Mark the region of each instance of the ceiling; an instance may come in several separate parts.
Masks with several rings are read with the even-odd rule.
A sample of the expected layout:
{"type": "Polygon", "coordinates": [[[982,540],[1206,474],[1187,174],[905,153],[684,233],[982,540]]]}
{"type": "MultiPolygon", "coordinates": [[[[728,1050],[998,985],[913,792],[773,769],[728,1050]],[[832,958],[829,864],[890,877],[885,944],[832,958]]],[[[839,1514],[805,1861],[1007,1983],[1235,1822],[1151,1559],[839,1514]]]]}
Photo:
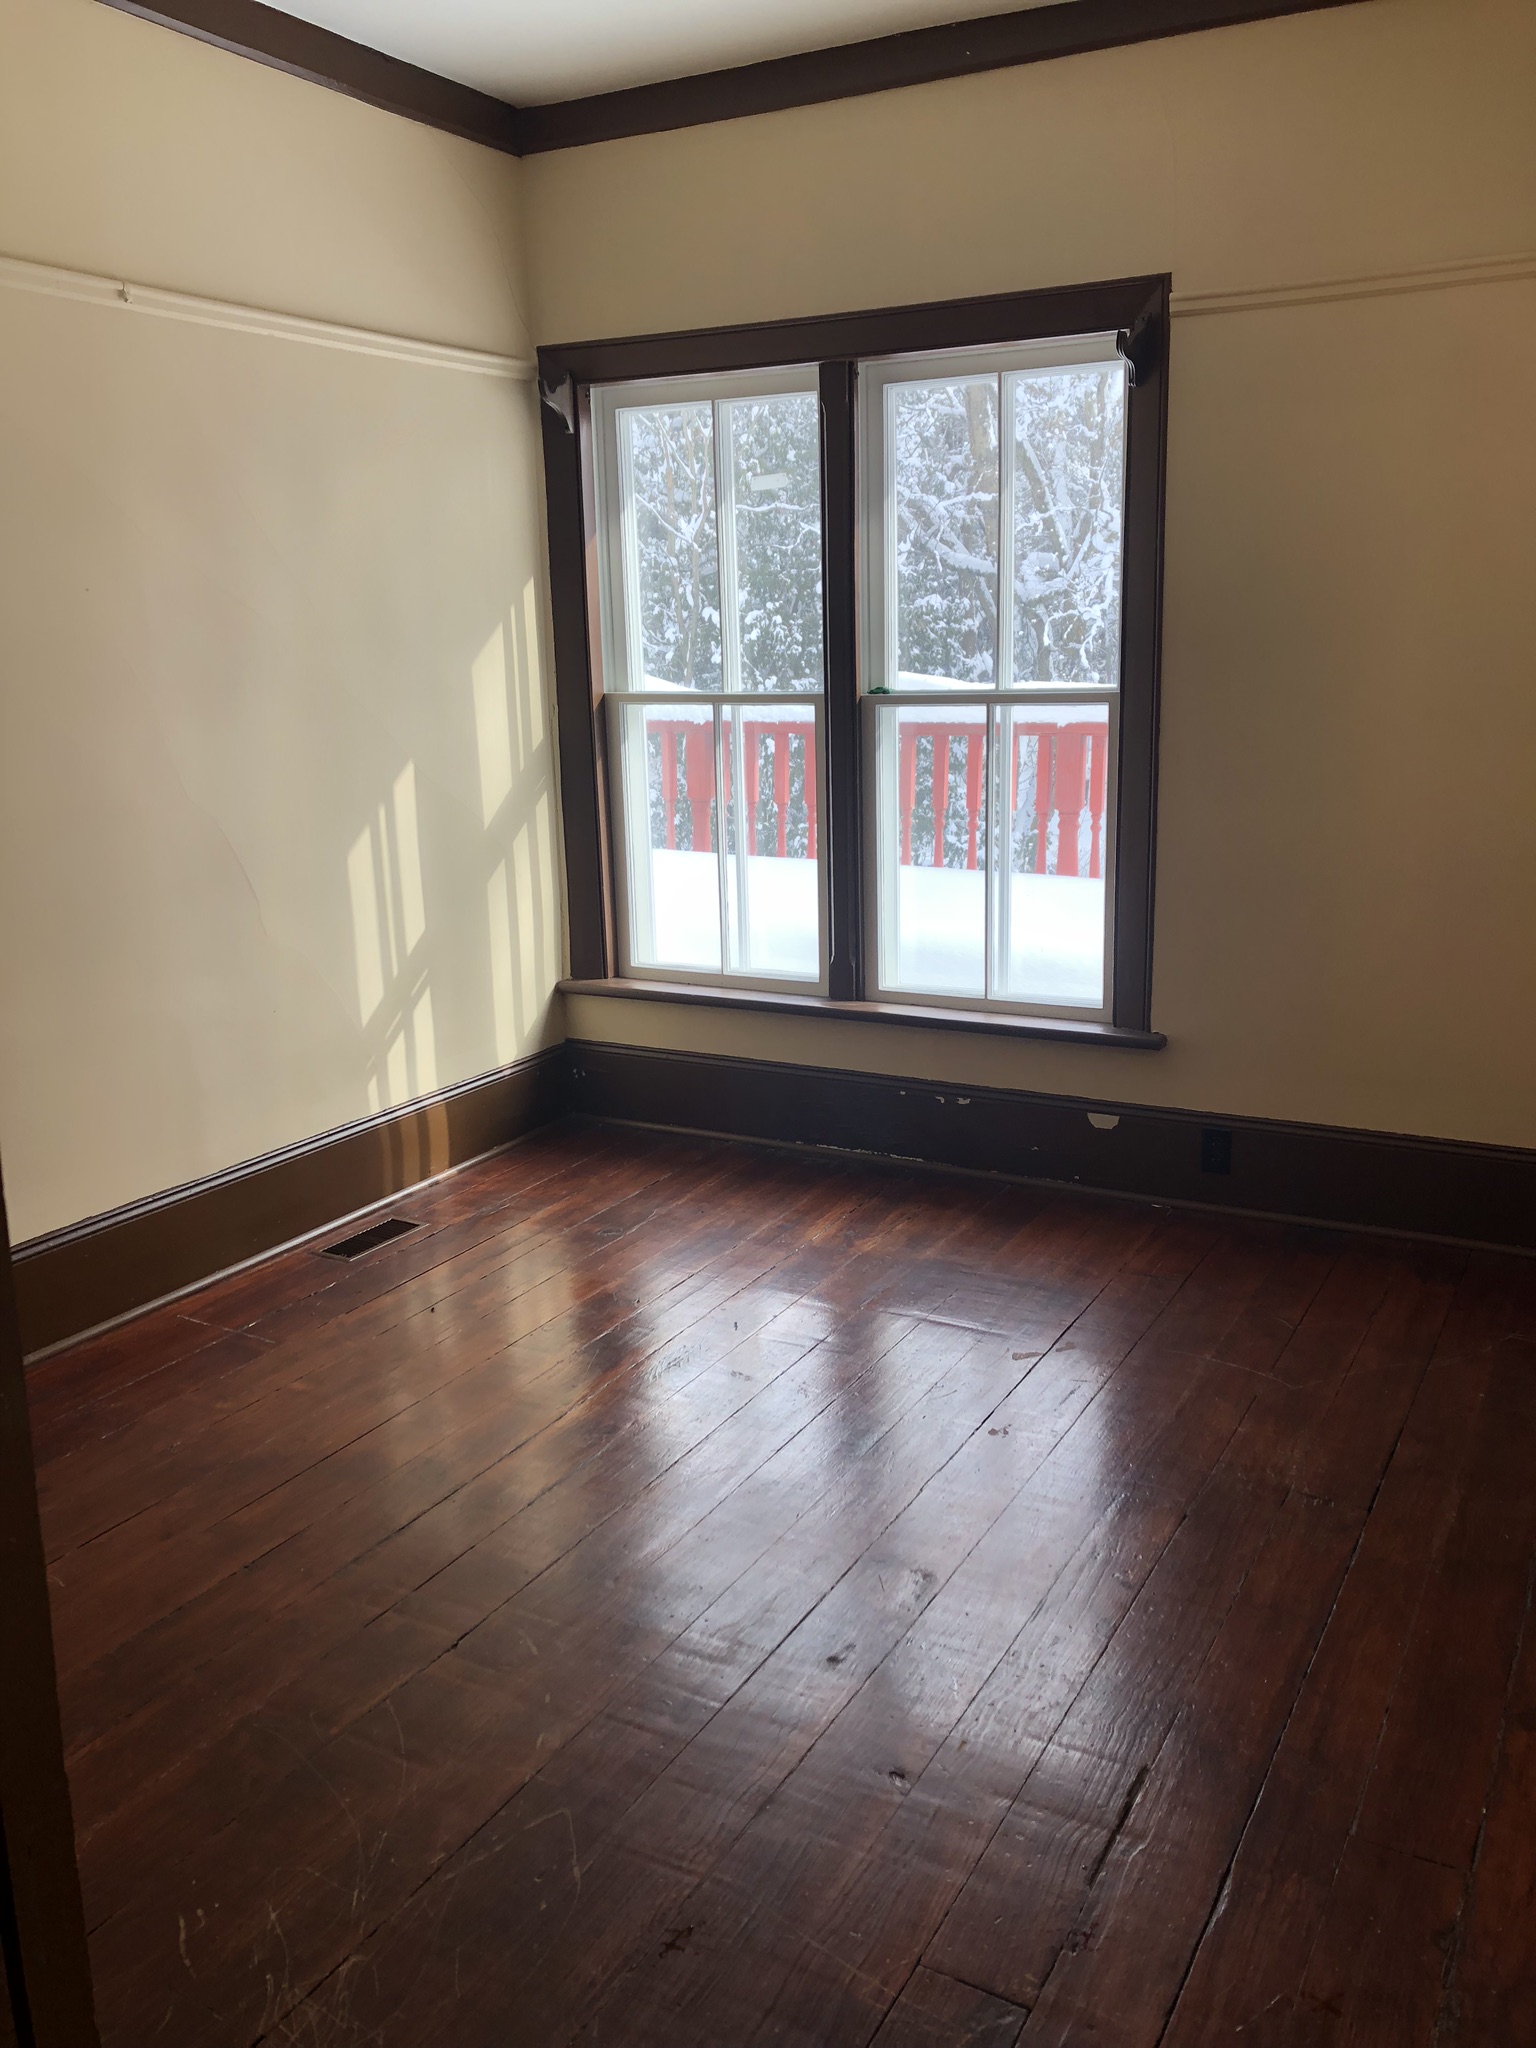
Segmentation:
{"type": "Polygon", "coordinates": [[[373,48],[520,105],[543,104],[985,15],[1012,13],[1024,6],[1060,4],[1060,0],[280,0],[283,10],[373,48]]]}

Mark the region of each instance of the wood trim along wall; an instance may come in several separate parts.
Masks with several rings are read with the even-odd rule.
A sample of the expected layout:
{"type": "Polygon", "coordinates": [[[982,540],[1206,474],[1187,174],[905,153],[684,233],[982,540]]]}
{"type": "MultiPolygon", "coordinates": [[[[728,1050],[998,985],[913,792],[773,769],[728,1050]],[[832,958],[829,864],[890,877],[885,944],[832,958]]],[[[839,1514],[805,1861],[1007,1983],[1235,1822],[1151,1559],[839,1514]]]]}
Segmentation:
{"type": "Polygon", "coordinates": [[[102,0],[108,5],[404,116],[519,156],[776,111],[1189,33],[1350,5],[1368,4],[1368,0],[1068,0],[540,106],[518,106],[381,53],[254,0],[102,0]]]}
{"type": "Polygon", "coordinates": [[[1090,1191],[1521,1251],[1536,1251],[1536,1151],[942,1083],[856,1071],[573,1040],[496,1074],[17,1248],[14,1284],[24,1338],[33,1354],[142,1309],[341,1222],[567,1114],[1075,1186],[1090,1191]]]}
{"type": "Polygon", "coordinates": [[[86,272],[65,269],[0,254],[0,287],[202,326],[254,334],[415,365],[515,381],[532,381],[537,369],[532,360],[343,325],[236,302],[221,301],[86,272]]]}
{"type": "Polygon", "coordinates": [[[521,154],[518,110],[498,98],[385,54],[255,0],[142,0],[102,0],[107,5],[399,115],[512,155],[521,154]]]}
{"type": "MultiPolygon", "coordinates": [[[[46,1573],[39,1521],[30,1426],[3,1198],[0,1193],[0,1611],[4,1616],[4,1652],[0,1659],[0,1951],[4,1951],[0,2001],[9,2007],[10,2034],[20,2048],[96,2048],[96,2029],[68,1783],[64,1765],[46,1573]]],[[[0,2038],[5,2038],[5,2014],[0,2014],[0,2038]]]]}
{"type": "Polygon", "coordinates": [[[1362,0],[1167,0],[1056,0],[1054,4],[902,33],[673,80],[520,110],[520,151],[530,154],[783,110],[1206,30],[1352,4],[1362,0]]]}
{"type": "Polygon", "coordinates": [[[1523,1251],[1536,1250],[1536,1151],[983,1088],[964,1088],[913,1079],[730,1057],[571,1041],[570,1103],[577,1114],[1074,1186],[1119,1195],[1523,1251]]]}
{"type": "Polygon", "coordinates": [[[983,1011],[910,1002],[845,1000],[789,991],[614,977],[602,979],[566,978],[556,985],[563,996],[660,1003],[682,1007],[871,1023],[890,1028],[911,1028],[1100,1047],[1115,1050],[1157,1051],[1167,1046],[1165,1034],[1098,1022],[999,1010],[983,1011]]]}
{"type": "Polygon", "coordinates": [[[19,1318],[25,1351],[35,1354],[188,1289],[322,1229],[524,1135],[564,1110],[566,1062],[562,1047],[553,1047],[506,1068],[215,1175],[19,1245],[13,1254],[19,1318]]]}

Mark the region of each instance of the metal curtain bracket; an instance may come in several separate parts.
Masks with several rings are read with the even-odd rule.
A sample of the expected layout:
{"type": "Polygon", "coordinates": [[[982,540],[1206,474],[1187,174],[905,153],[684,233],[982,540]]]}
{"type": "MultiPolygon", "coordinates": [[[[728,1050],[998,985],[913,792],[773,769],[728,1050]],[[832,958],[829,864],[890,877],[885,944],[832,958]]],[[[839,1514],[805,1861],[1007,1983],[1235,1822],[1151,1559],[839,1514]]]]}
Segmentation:
{"type": "Polygon", "coordinates": [[[542,403],[562,421],[568,434],[575,435],[576,408],[574,378],[568,373],[552,384],[540,377],[539,386],[542,403]]]}

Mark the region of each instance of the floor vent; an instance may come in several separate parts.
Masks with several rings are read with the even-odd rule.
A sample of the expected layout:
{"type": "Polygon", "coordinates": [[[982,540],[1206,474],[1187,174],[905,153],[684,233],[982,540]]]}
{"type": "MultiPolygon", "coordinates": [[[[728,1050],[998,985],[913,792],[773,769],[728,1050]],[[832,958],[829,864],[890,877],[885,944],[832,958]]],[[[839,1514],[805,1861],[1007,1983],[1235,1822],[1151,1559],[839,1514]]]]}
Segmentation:
{"type": "Polygon", "coordinates": [[[348,1260],[354,1260],[419,1228],[419,1223],[393,1216],[323,1248],[320,1255],[348,1260]]]}

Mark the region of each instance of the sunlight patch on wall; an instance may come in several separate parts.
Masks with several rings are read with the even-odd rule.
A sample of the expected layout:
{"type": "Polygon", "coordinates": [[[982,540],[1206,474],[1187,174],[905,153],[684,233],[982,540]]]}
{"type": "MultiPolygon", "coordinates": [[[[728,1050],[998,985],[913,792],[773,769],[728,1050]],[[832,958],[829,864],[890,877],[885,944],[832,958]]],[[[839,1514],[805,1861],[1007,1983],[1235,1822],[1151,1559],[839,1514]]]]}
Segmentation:
{"type": "Polygon", "coordinates": [[[489,935],[489,952],[495,1036],[499,1063],[507,1064],[517,1056],[520,1037],[516,1005],[507,866],[505,860],[497,865],[487,884],[487,904],[489,935]]]}
{"type": "Polygon", "coordinates": [[[412,1032],[414,1047],[417,1093],[429,1092],[438,1086],[434,1023],[430,988],[423,988],[412,1013],[412,1032]]]}
{"type": "Polygon", "coordinates": [[[539,926],[535,888],[535,855],[530,823],[526,820],[515,837],[512,852],[516,908],[515,934],[518,971],[518,1016],[520,1035],[528,1029],[537,1010],[540,985],[540,968],[536,938],[539,926]]]}
{"type": "Polygon", "coordinates": [[[383,1002],[384,982],[372,828],[365,827],[353,843],[346,858],[353,927],[360,1019],[365,1025],[383,1002]]]}
{"type": "Polygon", "coordinates": [[[424,933],[426,921],[421,866],[414,762],[409,762],[396,779],[393,788],[396,857],[399,871],[400,903],[404,942],[407,954],[413,952],[424,933]]]}
{"type": "Polygon", "coordinates": [[[555,828],[551,798],[548,790],[542,790],[537,800],[534,816],[535,823],[534,846],[540,873],[540,939],[539,952],[540,986],[547,989],[559,976],[562,967],[559,887],[554,870],[555,828]],[[546,885],[543,871],[545,859],[549,860],[551,872],[546,885]]]}
{"type": "Polygon", "coordinates": [[[545,736],[542,666],[539,656],[540,642],[538,632],[536,587],[531,577],[524,587],[520,618],[516,609],[512,614],[516,651],[519,734],[522,742],[520,766],[526,769],[543,745],[545,736]]]}
{"type": "Polygon", "coordinates": [[[499,625],[474,661],[472,671],[483,824],[488,827],[511,792],[513,780],[512,740],[508,717],[506,643],[504,629],[499,625]]]}
{"type": "Polygon", "coordinates": [[[394,880],[387,812],[382,802],[377,808],[377,829],[379,864],[381,874],[384,912],[384,931],[389,957],[390,979],[396,978],[400,970],[400,954],[397,939],[397,921],[394,880]]]}
{"type": "Polygon", "coordinates": [[[405,1030],[403,1022],[397,1028],[388,1047],[386,1057],[386,1093],[389,1106],[396,1107],[408,1100],[411,1092],[405,1030]]]}

